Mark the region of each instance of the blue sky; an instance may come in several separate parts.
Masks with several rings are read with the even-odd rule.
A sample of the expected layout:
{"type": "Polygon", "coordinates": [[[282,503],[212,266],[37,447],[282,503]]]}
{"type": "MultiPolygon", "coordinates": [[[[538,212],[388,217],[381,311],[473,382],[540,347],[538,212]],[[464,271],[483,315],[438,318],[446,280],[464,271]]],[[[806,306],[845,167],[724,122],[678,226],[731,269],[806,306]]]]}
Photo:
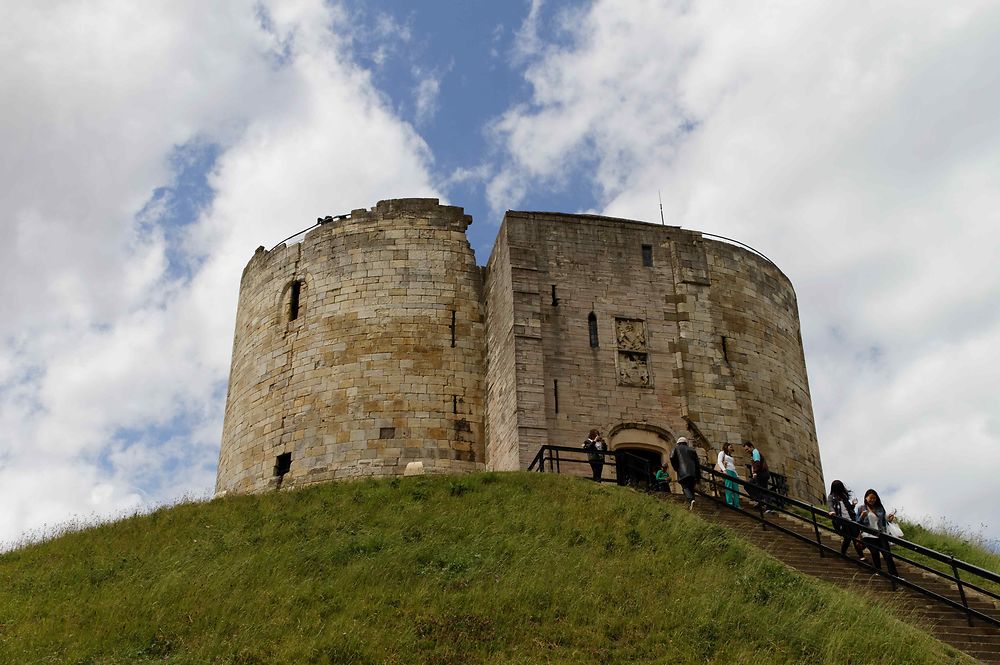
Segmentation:
{"type": "MultiPolygon", "coordinates": [[[[468,232],[481,264],[485,262],[495,237],[494,224],[504,212],[488,204],[484,185],[487,177],[495,170],[502,151],[491,128],[504,108],[531,101],[531,86],[522,75],[530,56],[523,52],[532,6],[529,2],[492,3],[483,1],[426,3],[418,9],[408,3],[351,1],[344,4],[352,20],[352,58],[371,73],[374,84],[398,116],[414,126],[434,156],[428,170],[448,200],[465,208],[477,222],[468,232]]],[[[526,209],[581,210],[598,204],[588,187],[571,177],[556,185],[527,193],[519,205],[526,209]]],[[[565,12],[575,7],[571,2],[536,3],[535,10],[536,31],[547,33],[554,44],[565,44],[569,36],[558,26],[565,12]]],[[[572,172],[581,172],[592,166],[585,159],[567,165],[572,172]]]]}
{"type": "Polygon", "coordinates": [[[211,492],[218,452],[239,275],[257,245],[271,246],[317,219],[399,196],[438,196],[474,215],[469,239],[484,264],[504,209],[579,211],[656,221],[660,191],[668,223],[737,238],[769,255],[795,283],[825,472],[860,491],[871,485],[905,513],[1000,537],[992,499],[993,469],[1000,465],[1000,403],[995,386],[1000,354],[999,188],[1000,152],[1000,9],[993,3],[888,2],[862,9],[818,3],[630,0],[399,3],[386,0],[221,0],[208,8],[195,0],[130,5],[101,1],[24,3],[9,8],[0,83],[4,96],[0,182],[6,243],[0,249],[0,498],[0,541],[13,541],[78,516],[102,518],[211,492]]]}
{"type": "MultiPolygon", "coordinates": [[[[568,2],[532,3],[449,2],[429,3],[418,10],[408,3],[350,1],[341,5],[350,20],[348,55],[370,75],[374,87],[397,117],[411,124],[430,148],[429,174],[443,195],[479,220],[468,234],[482,264],[488,256],[503,209],[489,204],[484,185],[502,159],[502,149],[492,129],[502,110],[514,105],[531,103],[532,86],[522,75],[532,56],[523,50],[528,30],[546,33],[551,45],[568,46],[571,38],[562,25],[568,11],[580,8],[568,2]],[[532,26],[525,25],[531,15],[532,26]]],[[[170,186],[157,189],[148,205],[155,206],[167,198],[171,205],[170,217],[158,220],[166,229],[195,222],[200,208],[212,200],[208,177],[215,165],[219,146],[197,140],[176,147],[169,160],[174,179],[170,186]]],[[[594,208],[599,202],[585,181],[575,177],[593,168],[593,160],[579,159],[566,164],[565,178],[520,197],[521,209],[584,210],[594,208]]],[[[269,24],[268,13],[261,9],[260,20],[269,24]]],[[[287,64],[287,52],[275,61],[287,64]]],[[[316,214],[346,212],[321,210],[316,214]]]]}

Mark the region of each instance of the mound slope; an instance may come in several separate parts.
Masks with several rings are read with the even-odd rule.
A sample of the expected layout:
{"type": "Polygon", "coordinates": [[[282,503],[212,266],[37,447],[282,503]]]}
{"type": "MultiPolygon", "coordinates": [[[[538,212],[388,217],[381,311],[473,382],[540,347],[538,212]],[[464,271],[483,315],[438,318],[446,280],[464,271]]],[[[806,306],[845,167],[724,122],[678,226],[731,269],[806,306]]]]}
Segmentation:
{"type": "Polygon", "coordinates": [[[568,477],[515,473],[335,483],[300,490],[182,505],[76,533],[0,555],[0,663],[611,663],[718,662],[733,663],[968,662],[966,657],[853,594],[795,573],[723,528],[643,494],[568,477]]]}

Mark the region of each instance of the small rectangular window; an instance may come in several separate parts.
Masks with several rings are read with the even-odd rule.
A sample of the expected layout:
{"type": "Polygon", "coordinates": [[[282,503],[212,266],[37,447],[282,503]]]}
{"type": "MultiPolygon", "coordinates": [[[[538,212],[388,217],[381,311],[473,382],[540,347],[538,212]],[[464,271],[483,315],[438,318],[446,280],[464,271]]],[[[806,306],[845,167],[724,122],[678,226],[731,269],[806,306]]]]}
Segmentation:
{"type": "Polygon", "coordinates": [[[395,438],[395,427],[381,427],[379,437],[381,439],[391,439],[395,438]]]}
{"type": "Polygon", "coordinates": [[[557,296],[557,292],[556,285],[551,285],[551,302],[552,306],[558,306],[560,301],[557,296]]]}
{"type": "Polygon", "coordinates": [[[280,478],[282,477],[290,471],[291,457],[291,453],[282,453],[277,456],[274,468],[274,475],[280,478]]]}
{"type": "Polygon", "coordinates": [[[648,267],[653,267],[653,249],[652,245],[644,244],[642,246],[642,260],[643,266],[648,267]]]}
{"type": "Polygon", "coordinates": [[[559,412],[559,389],[558,380],[554,380],[553,384],[554,396],[554,410],[557,415],[559,412]]]}

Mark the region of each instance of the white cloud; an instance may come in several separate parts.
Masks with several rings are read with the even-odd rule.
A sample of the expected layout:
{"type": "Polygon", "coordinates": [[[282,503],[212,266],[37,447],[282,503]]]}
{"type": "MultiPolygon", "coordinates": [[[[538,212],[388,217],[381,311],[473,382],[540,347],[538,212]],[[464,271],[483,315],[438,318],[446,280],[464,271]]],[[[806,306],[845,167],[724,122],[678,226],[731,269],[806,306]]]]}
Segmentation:
{"type": "Polygon", "coordinates": [[[381,12],[376,16],[374,29],[377,36],[384,39],[389,39],[406,44],[410,43],[413,39],[412,28],[412,16],[405,22],[401,22],[391,15],[383,12],[381,12]]]}
{"type": "Polygon", "coordinates": [[[415,119],[418,124],[422,124],[432,119],[437,112],[441,81],[439,76],[435,74],[424,74],[415,68],[414,75],[417,79],[414,91],[415,119]]]}
{"type": "Polygon", "coordinates": [[[537,55],[543,48],[544,42],[540,35],[540,17],[543,4],[543,0],[528,0],[528,13],[519,28],[515,31],[512,56],[516,63],[522,63],[537,55]]]}
{"type": "Polygon", "coordinates": [[[11,313],[0,320],[0,500],[6,508],[0,523],[0,542],[63,520],[72,513],[113,515],[177,497],[178,493],[204,494],[213,483],[240,273],[257,245],[269,245],[313,222],[321,214],[343,212],[394,196],[436,196],[427,173],[429,151],[414,131],[390,112],[368,77],[347,55],[349,27],[343,10],[318,0],[265,3],[233,1],[211,6],[192,1],[128,6],[113,2],[21,4],[7,12],[0,87],[8,101],[0,112],[0,137],[8,148],[0,170],[7,242],[0,246],[0,296],[11,313]],[[219,155],[208,181],[214,195],[200,217],[182,229],[166,227],[173,211],[169,200],[153,198],[154,189],[174,183],[171,160],[181,146],[218,144],[219,155]],[[177,257],[191,272],[170,268],[177,257]]]}
{"type": "Polygon", "coordinates": [[[886,3],[870,6],[777,2],[762,4],[597,0],[580,19],[568,45],[538,44],[526,72],[533,98],[501,115],[494,128],[508,158],[489,186],[490,203],[511,205],[533,185],[566,186],[568,169],[586,169],[608,215],[657,220],[657,190],[662,190],[667,222],[737,238],[760,248],[783,268],[797,288],[823,457],[828,479],[841,476],[849,485],[891,488],[887,498],[916,516],[942,514],[960,524],[990,523],[992,538],[1000,535],[987,492],[998,457],[1000,402],[995,389],[996,340],[1000,339],[1000,272],[997,268],[1000,153],[1000,51],[1000,10],[995,3],[886,3]]]}

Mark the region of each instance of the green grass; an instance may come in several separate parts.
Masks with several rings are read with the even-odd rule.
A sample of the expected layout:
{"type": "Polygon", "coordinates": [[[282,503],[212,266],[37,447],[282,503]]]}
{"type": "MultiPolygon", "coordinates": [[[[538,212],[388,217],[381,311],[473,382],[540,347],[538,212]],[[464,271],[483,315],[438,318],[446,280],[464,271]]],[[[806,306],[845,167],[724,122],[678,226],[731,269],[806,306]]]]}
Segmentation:
{"type": "MultiPolygon", "coordinates": [[[[945,525],[937,528],[927,528],[918,523],[901,520],[900,525],[907,540],[993,572],[1000,572],[1000,555],[990,550],[982,536],[969,533],[957,527],[945,525]]],[[[904,553],[910,558],[936,569],[952,574],[951,566],[926,557],[910,553],[904,553]]],[[[1000,584],[995,583],[960,571],[961,577],[995,593],[1000,593],[1000,584]]]]}
{"type": "Polygon", "coordinates": [[[727,531],[679,508],[634,491],[551,475],[517,473],[338,483],[295,491],[188,504],[70,534],[0,556],[0,663],[135,663],[597,663],[761,663],[968,662],[964,656],[858,597],[792,572],[727,531]]]}

